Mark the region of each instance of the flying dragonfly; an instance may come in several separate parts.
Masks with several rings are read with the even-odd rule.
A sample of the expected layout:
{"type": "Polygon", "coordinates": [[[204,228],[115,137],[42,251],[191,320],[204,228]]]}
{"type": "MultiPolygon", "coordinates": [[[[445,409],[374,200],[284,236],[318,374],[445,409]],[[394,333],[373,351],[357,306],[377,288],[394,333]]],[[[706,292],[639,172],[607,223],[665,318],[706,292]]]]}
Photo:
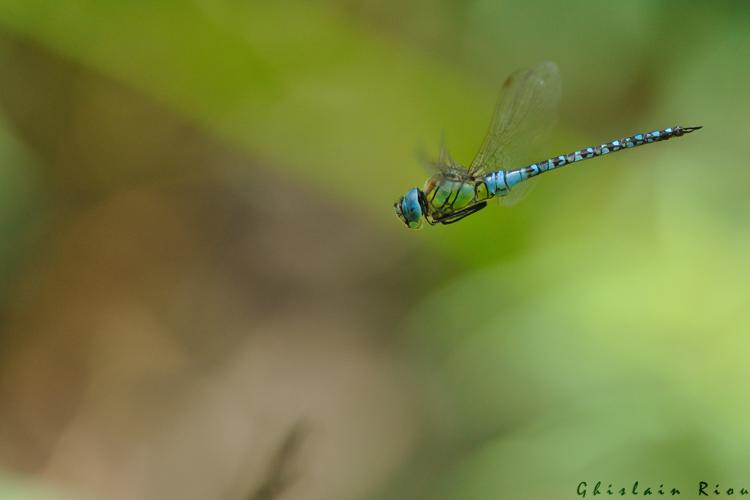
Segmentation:
{"type": "Polygon", "coordinates": [[[468,167],[454,163],[443,144],[437,161],[427,163],[428,170],[433,174],[426,182],[423,189],[412,188],[394,204],[396,214],[407,227],[414,229],[421,228],[425,220],[429,225],[454,223],[486,207],[492,197],[507,200],[514,198],[527,187],[530,180],[543,173],[577,162],[646,144],[663,141],[698,130],[701,126],[684,127],[679,125],[646,133],[640,133],[529,164],[521,163],[555,124],[560,96],[560,80],[558,68],[554,63],[546,62],[533,68],[516,71],[505,82],[487,134],[476,156],[468,167]]]}

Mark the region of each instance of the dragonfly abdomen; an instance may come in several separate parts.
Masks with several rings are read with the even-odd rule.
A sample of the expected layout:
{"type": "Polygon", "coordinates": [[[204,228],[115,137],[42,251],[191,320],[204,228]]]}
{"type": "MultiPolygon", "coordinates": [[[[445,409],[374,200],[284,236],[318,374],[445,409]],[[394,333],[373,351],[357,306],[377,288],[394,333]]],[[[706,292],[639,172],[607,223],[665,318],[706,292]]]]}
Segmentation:
{"type": "Polygon", "coordinates": [[[678,137],[703,127],[685,127],[678,126],[646,133],[642,133],[616,140],[596,146],[589,147],[556,157],[518,169],[506,172],[503,179],[508,190],[523,181],[547,171],[573,163],[646,144],[667,140],[673,137],[678,137]]]}
{"type": "Polygon", "coordinates": [[[487,187],[489,197],[496,196],[503,196],[509,193],[510,187],[507,182],[507,175],[505,171],[501,170],[499,171],[491,172],[484,177],[484,181],[487,187]]]}

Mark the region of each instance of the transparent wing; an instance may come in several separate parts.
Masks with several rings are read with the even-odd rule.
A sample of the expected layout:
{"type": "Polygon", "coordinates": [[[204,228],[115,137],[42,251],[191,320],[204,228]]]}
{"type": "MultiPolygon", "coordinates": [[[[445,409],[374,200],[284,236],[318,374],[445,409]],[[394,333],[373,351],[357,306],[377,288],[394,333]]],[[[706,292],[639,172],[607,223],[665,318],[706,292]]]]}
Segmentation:
{"type": "Polygon", "coordinates": [[[505,207],[514,206],[522,200],[532,192],[537,184],[538,177],[535,177],[527,180],[513,187],[509,194],[496,198],[497,203],[505,207]]]}
{"type": "Polygon", "coordinates": [[[520,70],[512,74],[505,82],[487,134],[469,169],[471,174],[475,175],[495,170],[516,168],[535,161],[534,155],[539,155],[538,147],[556,123],[561,90],[558,67],[553,62],[544,62],[531,69],[520,70]]]}
{"type": "Polygon", "coordinates": [[[468,178],[470,173],[468,169],[455,163],[450,154],[447,148],[444,134],[441,134],[441,138],[439,154],[437,160],[433,160],[423,153],[419,155],[421,161],[428,173],[432,175],[439,173],[451,178],[464,179],[468,178]]]}

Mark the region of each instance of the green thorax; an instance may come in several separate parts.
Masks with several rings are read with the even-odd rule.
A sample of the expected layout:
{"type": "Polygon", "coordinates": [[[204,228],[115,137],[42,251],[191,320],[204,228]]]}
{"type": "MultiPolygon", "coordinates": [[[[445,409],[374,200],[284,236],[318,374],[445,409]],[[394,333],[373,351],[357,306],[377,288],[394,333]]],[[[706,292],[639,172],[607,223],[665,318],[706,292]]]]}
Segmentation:
{"type": "Polygon", "coordinates": [[[433,216],[445,216],[485,200],[489,198],[487,186],[482,178],[467,177],[463,178],[448,176],[444,174],[437,174],[426,181],[423,191],[433,216]]]}

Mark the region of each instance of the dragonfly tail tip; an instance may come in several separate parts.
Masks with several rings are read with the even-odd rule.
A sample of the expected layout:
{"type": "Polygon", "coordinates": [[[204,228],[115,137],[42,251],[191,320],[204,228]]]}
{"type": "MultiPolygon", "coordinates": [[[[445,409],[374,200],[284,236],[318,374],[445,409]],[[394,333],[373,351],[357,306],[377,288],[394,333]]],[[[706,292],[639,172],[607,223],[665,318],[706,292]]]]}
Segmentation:
{"type": "Polygon", "coordinates": [[[684,133],[689,133],[703,128],[703,126],[694,126],[690,127],[683,127],[683,129],[682,129],[684,133]]]}

